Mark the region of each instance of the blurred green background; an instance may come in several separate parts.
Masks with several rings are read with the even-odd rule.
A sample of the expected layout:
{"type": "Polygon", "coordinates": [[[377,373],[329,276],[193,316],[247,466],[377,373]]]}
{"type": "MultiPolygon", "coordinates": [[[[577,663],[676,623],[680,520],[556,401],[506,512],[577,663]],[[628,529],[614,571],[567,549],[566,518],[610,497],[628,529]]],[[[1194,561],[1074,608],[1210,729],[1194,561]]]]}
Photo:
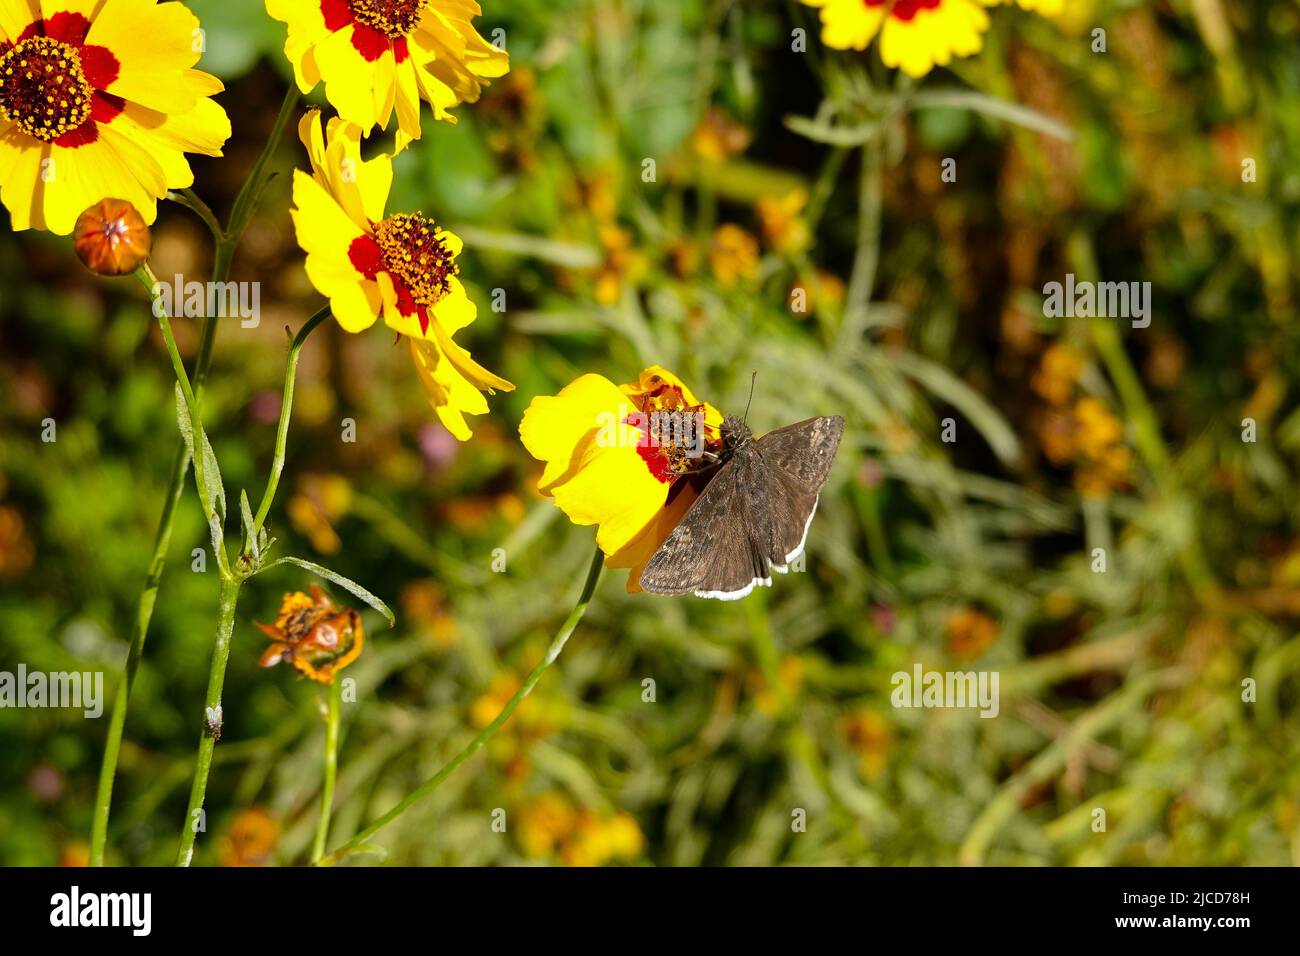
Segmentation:
{"type": "MultiPolygon", "coordinates": [[[[368,610],[357,705],[346,707],[332,846],[425,780],[489,720],[540,655],[579,591],[593,540],[533,491],[540,469],[516,440],[523,408],[589,370],[621,382],[662,363],[723,411],[740,412],[757,369],[751,424],[760,432],[816,414],[844,414],[849,426],[810,538],[807,569],[737,604],[625,595],[625,571],[607,572],[588,615],[557,664],[487,750],[376,839],[394,864],[1290,864],[1300,861],[1300,528],[1296,265],[1300,239],[1300,3],[1245,0],[1081,3],[1059,21],[999,8],[982,53],[925,78],[918,90],[970,89],[1019,103],[1074,129],[1072,143],[968,109],[915,109],[877,55],[824,50],[813,10],[789,2],[486,0],[479,32],[504,27],[513,68],[451,126],[424,117],[424,138],[400,157],[389,211],[423,209],[466,239],[461,268],[481,317],[459,340],[516,385],[459,445],[435,422],[406,353],[380,328],[355,337],[326,325],[304,350],[284,484],[271,521],[282,546],[362,581],[397,610],[395,631],[368,610]],[[927,669],[999,671],[1001,714],[892,708],[890,676],[919,662],[927,669]],[[1041,288],[1065,276],[1154,283],[1153,323],[1043,318],[1041,288]],[[858,205],[878,169],[883,199],[879,237],[858,205]],[[882,132],[867,145],[818,141],[863,123],[882,132]],[[845,308],[874,270],[870,309],[845,308]],[[1090,30],[1107,29],[1108,52],[1092,53],[1090,30]],[[793,28],[808,30],[807,53],[791,52],[793,28]],[[341,419],[356,419],[356,443],[340,441],[341,419]],[[956,184],[940,178],[947,157],[958,159],[956,184]]],[[[104,670],[106,714],[0,709],[0,864],[82,862],[108,714],[177,438],[166,351],[138,286],[85,273],[64,238],[0,232],[0,670],[104,670]]],[[[258,576],[241,595],[199,863],[302,863],[315,825],[323,733],[318,686],[256,664],[282,593],[310,583],[299,571],[258,576]]],[[[127,725],[109,836],[111,864],[167,864],[174,854],[200,730],[218,575],[191,571],[191,550],[209,543],[192,488],[187,488],[127,725]]],[[[229,490],[260,494],[273,445],[288,327],[318,308],[287,218],[289,170],[306,159],[291,134],[232,278],[263,283],[260,327],[223,326],[203,411],[229,490]]],[[[255,2],[190,1],[208,33],[204,67],[222,75],[235,133],[222,160],[196,160],[197,191],[223,216],[269,131],[287,78],[282,29],[255,2]]],[[[212,253],[201,222],[168,202],[154,227],[155,272],[204,279],[212,253]]],[[[192,356],[198,323],[177,321],[182,350],[192,356]]]]}

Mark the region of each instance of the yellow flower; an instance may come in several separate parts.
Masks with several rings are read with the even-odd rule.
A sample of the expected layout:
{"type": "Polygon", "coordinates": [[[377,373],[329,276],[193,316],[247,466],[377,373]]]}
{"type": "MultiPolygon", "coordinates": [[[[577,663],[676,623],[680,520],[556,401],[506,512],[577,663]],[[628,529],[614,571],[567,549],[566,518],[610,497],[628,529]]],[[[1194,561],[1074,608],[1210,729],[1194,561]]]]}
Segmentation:
{"type": "Polygon", "coordinates": [[[386,128],[395,110],[399,127],[396,137],[397,149],[420,137],[420,99],[430,102],[436,119],[457,122],[449,110],[462,102],[476,102],[487,79],[503,76],[508,70],[508,54],[482,38],[470,23],[482,10],[473,0],[265,0],[270,16],[289,25],[285,53],[292,65],[298,87],[305,95],[323,80],[326,98],[344,120],[356,125],[367,135],[375,125],[386,128]]]}
{"type": "Polygon", "coordinates": [[[936,67],[947,65],[954,56],[970,56],[982,48],[982,36],[989,26],[988,17],[980,4],[989,0],[801,0],[807,5],[821,8],[822,41],[831,48],[862,50],[879,35],[881,57],[886,66],[899,68],[909,75],[920,78],[936,67]]]}
{"type": "Polygon", "coordinates": [[[478,313],[457,276],[462,240],[419,213],[383,216],[392,179],[392,156],[382,155],[363,163],[360,156],[360,128],[333,117],[323,134],[316,110],[303,117],[298,128],[314,172],[294,171],[292,214],[299,244],[307,252],[306,271],[314,287],[329,299],[334,316],[345,330],[356,333],[370,327],[382,313],[387,324],[406,338],[427,397],[444,426],[459,439],[467,440],[471,433],[464,416],[489,410],[481,391],[512,390],[514,385],[481,367],[451,336],[474,321],[478,313]]]}
{"type": "Polygon", "coordinates": [[[529,453],[546,464],[537,488],[552,499],[576,525],[598,524],[597,544],[606,555],[609,567],[638,569],[629,575],[628,592],[639,592],[639,572],[698,495],[695,475],[705,460],[694,452],[719,445],[722,415],[714,406],[699,401],[675,375],[658,365],[643,370],[637,381],[618,386],[601,376],[587,373],[568,385],[557,395],[534,398],[521,421],[520,436],[529,453]],[[698,421],[702,414],[701,448],[692,449],[673,441],[665,422],[698,421]]]}
{"type": "Polygon", "coordinates": [[[709,248],[710,265],[715,278],[723,288],[730,289],[742,279],[752,279],[758,275],[759,245],[752,235],[734,224],[723,224],[714,231],[709,248]]]}
{"type": "Polygon", "coordinates": [[[353,609],[336,606],[319,587],[312,585],[310,596],[301,592],[293,592],[285,595],[274,627],[256,621],[257,627],[275,642],[261,655],[260,666],[269,667],[286,661],[311,680],[324,684],[332,684],[335,672],[344,668],[358,657],[364,645],[364,635],[359,613],[353,609]]]}
{"type": "Polygon", "coordinates": [[[1065,0],[980,0],[984,5],[991,6],[1016,4],[1021,8],[1028,11],[1039,13],[1046,16],[1058,16],[1063,13],[1065,6],[1065,0]]]}
{"type": "Polygon", "coordinates": [[[0,0],[0,194],[16,231],[35,227],[66,236],[82,211],[104,199],[120,199],[135,207],[147,224],[155,221],[157,198],[194,183],[186,151],[218,156],[231,131],[226,112],[209,97],[224,89],[219,79],[192,68],[199,58],[199,20],[182,4],[139,0],[0,0]]]}

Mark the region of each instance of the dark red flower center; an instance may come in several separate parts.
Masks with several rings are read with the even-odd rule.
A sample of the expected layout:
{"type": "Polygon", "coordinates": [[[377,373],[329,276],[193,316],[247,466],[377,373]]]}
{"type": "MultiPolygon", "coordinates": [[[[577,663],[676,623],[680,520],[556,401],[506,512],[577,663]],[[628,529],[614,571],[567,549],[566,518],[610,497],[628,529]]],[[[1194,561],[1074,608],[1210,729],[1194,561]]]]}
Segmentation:
{"type": "Polygon", "coordinates": [[[433,221],[418,213],[393,215],[383,220],[375,226],[374,234],[381,251],[387,271],[402,282],[408,289],[412,299],[421,306],[432,307],[450,292],[450,278],[458,274],[458,267],[433,221]]]}
{"type": "Polygon", "coordinates": [[[427,0],[346,0],[356,21],[384,34],[391,40],[406,36],[418,22],[427,0]]]}
{"type": "Polygon", "coordinates": [[[0,55],[0,115],[13,122],[25,133],[47,142],[53,141],[81,126],[91,114],[93,90],[83,71],[79,53],[73,46],[51,37],[35,36],[22,40],[0,55]]]}
{"type": "Polygon", "coordinates": [[[353,266],[368,279],[374,280],[380,271],[388,273],[393,282],[399,311],[403,316],[418,315],[422,331],[428,332],[428,312],[450,292],[450,279],[458,273],[458,265],[433,221],[420,214],[395,214],[374,225],[374,235],[361,235],[351,243],[348,253],[353,266]]]}

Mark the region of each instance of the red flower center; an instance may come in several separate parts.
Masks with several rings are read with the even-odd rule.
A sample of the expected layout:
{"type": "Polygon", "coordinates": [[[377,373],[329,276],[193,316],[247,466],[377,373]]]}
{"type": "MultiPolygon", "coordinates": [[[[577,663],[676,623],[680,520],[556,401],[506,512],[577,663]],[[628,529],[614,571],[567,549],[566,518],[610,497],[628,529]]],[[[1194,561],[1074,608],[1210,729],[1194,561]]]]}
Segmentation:
{"type": "Polygon", "coordinates": [[[84,74],[79,54],[73,46],[51,37],[33,36],[19,42],[0,56],[0,115],[13,122],[25,133],[48,143],[81,126],[91,113],[93,89],[84,74]]]}
{"type": "Polygon", "coordinates": [[[356,21],[384,34],[391,39],[395,39],[406,36],[418,22],[427,0],[346,0],[356,21]]]}

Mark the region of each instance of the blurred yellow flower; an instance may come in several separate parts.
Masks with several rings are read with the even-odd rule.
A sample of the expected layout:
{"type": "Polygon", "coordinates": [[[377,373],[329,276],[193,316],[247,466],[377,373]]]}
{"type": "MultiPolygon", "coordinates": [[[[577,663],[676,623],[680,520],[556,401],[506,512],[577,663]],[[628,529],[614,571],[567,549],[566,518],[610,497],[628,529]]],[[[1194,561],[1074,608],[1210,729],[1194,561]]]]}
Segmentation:
{"type": "Polygon", "coordinates": [[[360,129],[335,117],[323,133],[315,110],[302,118],[298,131],[311,160],[312,172],[294,171],[292,216],[300,246],[307,252],[306,271],[314,287],[329,299],[333,314],[345,331],[358,332],[370,327],[382,313],[387,324],[406,338],[426,395],[443,425],[461,441],[471,437],[465,414],[484,414],[489,409],[481,391],[510,390],[515,386],[478,365],[451,337],[474,321],[477,311],[457,276],[461,240],[419,213],[383,216],[392,180],[392,157],[382,154],[366,162],[360,158],[360,129]]]}
{"type": "Polygon", "coordinates": [[[522,852],[532,859],[546,859],[557,855],[567,865],[577,867],[604,866],[614,862],[631,862],[640,856],[644,848],[644,837],[634,818],[628,813],[601,813],[577,808],[562,794],[550,790],[526,801],[516,812],[516,839],[522,852]]]}
{"type": "Polygon", "coordinates": [[[843,715],[838,722],[838,729],[848,745],[860,758],[863,775],[869,778],[877,777],[885,768],[887,757],[892,745],[892,731],[888,721],[873,709],[862,709],[843,715]]]}
{"type": "Polygon", "coordinates": [[[787,255],[796,255],[806,249],[811,241],[810,229],[802,214],[809,197],[804,189],[795,189],[780,197],[763,197],[757,201],[756,210],[764,239],[771,249],[787,255]]]}
{"type": "Polygon", "coordinates": [[[693,132],[690,139],[691,149],[697,157],[707,163],[717,164],[743,152],[750,143],[751,137],[747,129],[734,121],[729,115],[716,107],[711,107],[705,114],[693,132]]]}
{"type": "Polygon", "coordinates": [[[456,123],[456,117],[448,111],[463,102],[476,102],[488,79],[503,76],[509,68],[506,52],[482,38],[470,22],[483,11],[473,0],[265,0],[268,14],[289,26],[284,51],[293,68],[298,87],[304,95],[324,81],[326,98],[344,121],[357,125],[367,136],[374,125],[386,128],[395,110],[398,118],[397,149],[420,137],[420,100],[430,103],[436,119],[456,123]]]}
{"type": "Polygon", "coordinates": [[[899,68],[912,77],[922,77],[935,67],[947,65],[953,57],[973,55],[981,50],[983,33],[989,28],[989,18],[980,4],[986,0],[802,0],[806,5],[821,8],[822,40],[829,47],[842,50],[863,50],[878,36],[881,57],[886,66],[899,68]]]}
{"type": "Polygon", "coordinates": [[[269,865],[272,861],[272,854],[278,842],[279,828],[274,818],[264,809],[255,807],[242,810],[233,820],[229,829],[220,842],[220,864],[225,867],[248,867],[269,865]]]}
{"type": "Polygon", "coordinates": [[[1076,384],[1083,370],[1083,356],[1076,350],[1064,342],[1055,342],[1043,354],[1039,368],[1033,378],[1031,384],[1035,392],[1053,405],[1065,405],[1072,395],[1076,384]]]}
{"type": "Polygon", "coordinates": [[[576,809],[560,793],[546,792],[524,803],[516,813],[516,838],[523,853],[530,858],[542,858],[550,856],[561,842],[573,829],[577,815],[576,809]]]}
{"type": "Polygon", "coordinates": [[[35,549],[27,533],[22,515],[17,509],[7,506],[0,506],[0,577],[15,577],[23,573],[32,565],[35,555],[35,549]]]}
{"type": "Polygon", "coordinates": [[[709,251],[709,260],[714,277],[723,288],[730,289],[742,279],[752,279],[758,275],[759,246],[755,238],[742,228],[733,224],[722,224],[712,234],[709,251]]]}
{"type": "Polygon", "coordinates": [[[971,607],[965,607],[949,616],[946,626],[948,645],[953,654],[960,658],[974,658],[979,656],[996,642],[999,634],[999,628],[996,622],[981,610],[971,607]]]}
{"type": "Polygon", "coordinates": [[[84,210],[105,199],[118,199],[134,207],[147,224],[156,221],[157,200],[173,189],[187,188],[195,181],[185,153],[219,156],[232,129],[224,110],[210,98],[224,89],[218,78],[194,68],[203,47],[194,40],[201,32],[198,20],[182,2],[161,4],[153,0],[4,0],[0,5],[0,196],[16,231],[35,227],[66,236],[84,210]]]}
{"type": "MultiPolygon", "coordinates": [[[[698,493],[690,479],[704,461],[661,433],[650,434],[657,415],[703,416],[702,442],[706,449],[720,444],[721,412],[700,400],[672,373],[658,365],[643,370],[637,380],[618,386],[601,376],[587,373],[565,387],[558,395],[536,397],[525,412],[519,431],[526,450],[546,465],[538,485],[576,525],[599,525],[596,539],[609,567],[640,569],[675,526],[698,493]]],[[[628,579],[628,592],[640,591],[638,569],[628,579]]]]}
{"type": "Polygon", "coordinates": [[[351,487],[345,478],[337,475],[306,475],[299,481],[298,492],[289,499],[286,509],[291,524],[298,533],[307,537],[316,551],[322,554],[335,554],[343,545],[333,526],[349,511],[352,497],[351,487]]]}
{"type": "Polygon", "coordinates": [[[318,586],[312,585],[310,596],[301,592],[285,594],[275,625],[254,622],[274,643],[261,655],[260,666],[269,667],[285,661],[314,682],[332,685],[334,674],[354,661],[363,650],[364,636],[360,616],[356,610],[335,605],[318,586]]]}

